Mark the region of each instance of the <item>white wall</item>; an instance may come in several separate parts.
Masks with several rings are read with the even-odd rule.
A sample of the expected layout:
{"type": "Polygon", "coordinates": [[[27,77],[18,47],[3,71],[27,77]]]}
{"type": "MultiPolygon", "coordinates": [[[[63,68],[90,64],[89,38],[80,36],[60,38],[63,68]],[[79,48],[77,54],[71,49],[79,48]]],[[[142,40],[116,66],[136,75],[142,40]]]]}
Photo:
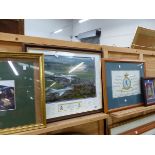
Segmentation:
{"type": "Polygon", "coordinates": [[[63,40],[67,40],[69,41],[71,40],[72,32],[72,19],[25,19],[24,22],[25,31],[25,35],[41,37],[46,38],[51,38],[63,40]],[[55,34],[52,32],[62,28],[63,28],[63,31],[60,33],[55,34]]]}
{"type": "Polygon", "coordinates": [[[146,28],[155,29],[155,19],[153,20],[147,20],[149,19],[143,20],[138,20],[134,19],[129,20],[125,19],[96,19],[88,20],[88,21],[81,24],[79,24],[77,19],[71,20],[73,19],[26,19],[25,22],[25,35],[36,36],[41,37],[58,39],[71,41],[78,41],[74,36],[79,35],[77,34],[100,28],[101,28],[102,33],[101,34],[101,44],[108,45],[112,45],[122,47],[130,47],[137,28],[139,26],[145,27],[146,28]],[[53,32],[63,27],[64,31],[59,33],[55,34],[53,32]],[[71,36],[73,36],[73,39],[71,39],[71,36]]]}
{"type": "Polygon", "coordinates": [[[78,23],[78,20],[74,20],[73,23],[73,36],[75,36],[81,33],[95,29],[100,28],[101,28],[102,33],[101,34],[101,44],[107,45],[111,45],[123,47],[130,47],[136,31],[137,27],[139,26],[152,29],[155,29],[155,20],[147,20],[149,19],[143,20],[135,20],[120,19],[122,20],[116,19],[98,19],[94,20],[88,20],[88,21],[81,24],[78,23]]]}

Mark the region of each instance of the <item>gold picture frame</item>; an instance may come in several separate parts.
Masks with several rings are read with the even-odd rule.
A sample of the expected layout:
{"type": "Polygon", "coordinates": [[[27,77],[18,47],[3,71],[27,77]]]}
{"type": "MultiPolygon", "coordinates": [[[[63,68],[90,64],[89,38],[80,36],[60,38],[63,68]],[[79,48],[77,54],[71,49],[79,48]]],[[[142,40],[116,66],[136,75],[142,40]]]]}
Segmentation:
{"type": "Polygon", "coordinates": [[[45,94],[44,87],[45,89],[44,78],[44,58],[43,54],[24,53],[8,52],[1,52],[0,55],[0,82],[1,80],[0,89],[0,115],[1,119],[0,130],[0,134],[11,134],[28,131],[32,130],[46,127],[45,101],[45,94]],[[9,86],[13,80],[14,87],[9,86]],[[2,101],[10,101],[9,105],[2,101]],[[7,106],[13,104],[12,108],[7,106]],[[15,96],[11,95],[11,91],[13,95],[15,96]]]}

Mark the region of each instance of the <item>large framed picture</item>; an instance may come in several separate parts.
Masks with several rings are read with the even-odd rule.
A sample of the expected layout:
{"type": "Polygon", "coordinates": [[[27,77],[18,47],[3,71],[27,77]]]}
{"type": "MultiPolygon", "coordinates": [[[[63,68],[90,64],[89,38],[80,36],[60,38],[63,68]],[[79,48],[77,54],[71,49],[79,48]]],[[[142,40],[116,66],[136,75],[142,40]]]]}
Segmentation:
{"type": "Polygon", "coordinates": [[[142,91],[143,89],[143,94],[145,106],[147,106],[155,104],[155,77],[148,77],[146,78],[142,78],[142,89],[143,87],[142,91]]]}
{"type": "Polygon", "coordinates": [[[45,127],[46,123],[45,114],[45,101],[44,80],[44,68],[43,66],[44,58],[42,54],[22,53],[17,53],[1,52],[0,55],[0,134],[10,134],[22,132],[45,127]]]}
{"type": "Polygon", "coordinates": [[[98,112],[103,111],[102,107],[102,95],[101,72],[101,55],[97,53],[86,52],[80,51],[66,51],[57,49],[55,50],[41,48],[27,47],[27,51],[30,53],[44,53],[45,80],[46,108],[46,114],[47,122],[50,122],[69,118],[98,112]]]}
{"type": "Polygon", "coordinates": [[[104,102],[104,106],[105,112],[112,112],[129,108],[142,105],[143,103],[143,99],[141,89],[141,78],[145,76],[145,62],[143,61],[133,60],[113,59],[102,59],[103,71],[103,88],[104,102]]]}

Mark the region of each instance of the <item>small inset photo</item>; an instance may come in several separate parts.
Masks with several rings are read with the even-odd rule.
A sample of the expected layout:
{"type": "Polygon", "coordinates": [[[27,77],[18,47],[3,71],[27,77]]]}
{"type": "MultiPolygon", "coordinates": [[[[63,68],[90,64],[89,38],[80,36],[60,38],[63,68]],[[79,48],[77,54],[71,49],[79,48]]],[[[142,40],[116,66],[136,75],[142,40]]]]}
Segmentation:
{"type": "Polygon", "coordinates": [[[146,96],[147,100],[155,98],[155,95],[153,81],[151,80],[147,80],[149,81],[145,83],[146,96]]]}
{"type": "Polygon", "coordinates": [[[15,81],[13,80],[0,80],[0,111],[14,110],[16,109],[15,96],[15,81]]]}

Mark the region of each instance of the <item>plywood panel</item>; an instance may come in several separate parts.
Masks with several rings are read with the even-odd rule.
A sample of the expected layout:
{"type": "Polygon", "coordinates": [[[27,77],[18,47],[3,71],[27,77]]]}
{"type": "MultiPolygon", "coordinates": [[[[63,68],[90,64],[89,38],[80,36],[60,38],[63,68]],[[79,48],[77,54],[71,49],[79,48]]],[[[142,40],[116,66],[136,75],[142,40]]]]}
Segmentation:
{"type": "Polygon", "coordinates": [[[80,49],[92,51],[101,52],[101,47],[100,45],[90,44],[88,43],[74,42],[61,40],[51,39],[36,37],[20,35],[14,34],[4,33],[0,33],[0,41],[14,42],[18,43],[22,43],[34,45],[38,45],[46,47],[46,46],[51,47],[65,48],[69,49],[67,48],[76,49],[80,49]]]}
{"type": "Polygon", "coordinates": [[[149,36],[143,34],[139,34],[138,39],[137,37],[137,41],[136,44],[138,45],[133,46],[134,48],[146,50],[148,49],[151,50],[155,50],[154,48],[155,46],[155,37],[149,36]]]}
{"type": "Polygon", "coordinates": [[[152,63],[153,61],[154,63],[155,57],[154,55],[149,56],[151,55],[144,55],[144,60],[152,63]]]}
{"type": "Polygon", "coordinates": [[[155,77],[155,71],[149,70],[146,71],[146,76],[149,77],[155,77]]]}
{"type": "Polygon", "coordinates": [[[148,50],[137,49],[129,48],[121,48],[123,47],[119,48],[121,47],[106,46],[105,45],[103,46],[102,47],[103,54],[106,50],[106,52],[112,52],[126,54],[124,53],[129,54],[139,54],[152,55],[150,56],[154,55],[155,57],[155,51],[150,50],[152,49],[148,50]]]}
{"type": "Polygon", "coordinates": [[[98,114],[93,114],[85,116],[77,117],[78,118],[73,118],[65,120],[55,122],[51,123],[48,123],[46,128],[39,129],[18,133],[16,134],[26,135],[24,134],[29,135],[42,134],[51,133],[53,134],[59,132],[57,133],[64,131],[72,131],[76,130],[77,132],[81,132],[79,131],[89,134],[94,134],[98,133],[99,134],[103,134],[104,128],[103,124],[103,120],[107,119],[108,117],[108,115],[103,113],[96,113],[98,114]],[[90,124],[90,126],[85,126],[86,124],[90,124]],[[96,122],[98,123],[93,123],[96,122]],[[99,130],[96,130],[97,129],[99,130]]]}
{"type": "Polygon", "coordinates": [[[138,27],[131,47],[135,49],[137,49],[150,50],[155,51],[155,30],[147,29],[142,27],[138,27]]]}
{"type": "Polygon", "coordinates": [[[86,135],[98,135],[99,133],[99,126],[98,122],[92,122],[94,123],[90,123],[86,124],[73,127],[64,129],[62,130],[60,130],[53,132],[47,134],[71,134],[86,135]]]}
{"type": "Polygon", "coordinates": [[[10,42],[0,41],[0,52],[22,52],[22,44],[20,43],[16,43],[10,42]]]}
{"type": "Polygon", "coordinates": [[[146,63],[146,76],[155,76],[155,56],[150,56],[144,55],[144,59],[146,63]]]}
{"type": "Polygon", "coordinates": [[[148,61],[150,60],[146,61],[145,59],[146,63],[147,70],[154,70],[155,68],[155,59],[154,57],[154,61],[148,61]]]}
{"type": "Polygon", "coordinates": [[[139,54],[134,54],[130,53],[132,54],[126,53],[117,53],[119,52],[115,53],[117,52],[112,52],[110,51],[108,55],[109,58],[116,58],[121,59],[121,58],[125,59],[129,59],[136,60],[139,58],[139,54]]]}

